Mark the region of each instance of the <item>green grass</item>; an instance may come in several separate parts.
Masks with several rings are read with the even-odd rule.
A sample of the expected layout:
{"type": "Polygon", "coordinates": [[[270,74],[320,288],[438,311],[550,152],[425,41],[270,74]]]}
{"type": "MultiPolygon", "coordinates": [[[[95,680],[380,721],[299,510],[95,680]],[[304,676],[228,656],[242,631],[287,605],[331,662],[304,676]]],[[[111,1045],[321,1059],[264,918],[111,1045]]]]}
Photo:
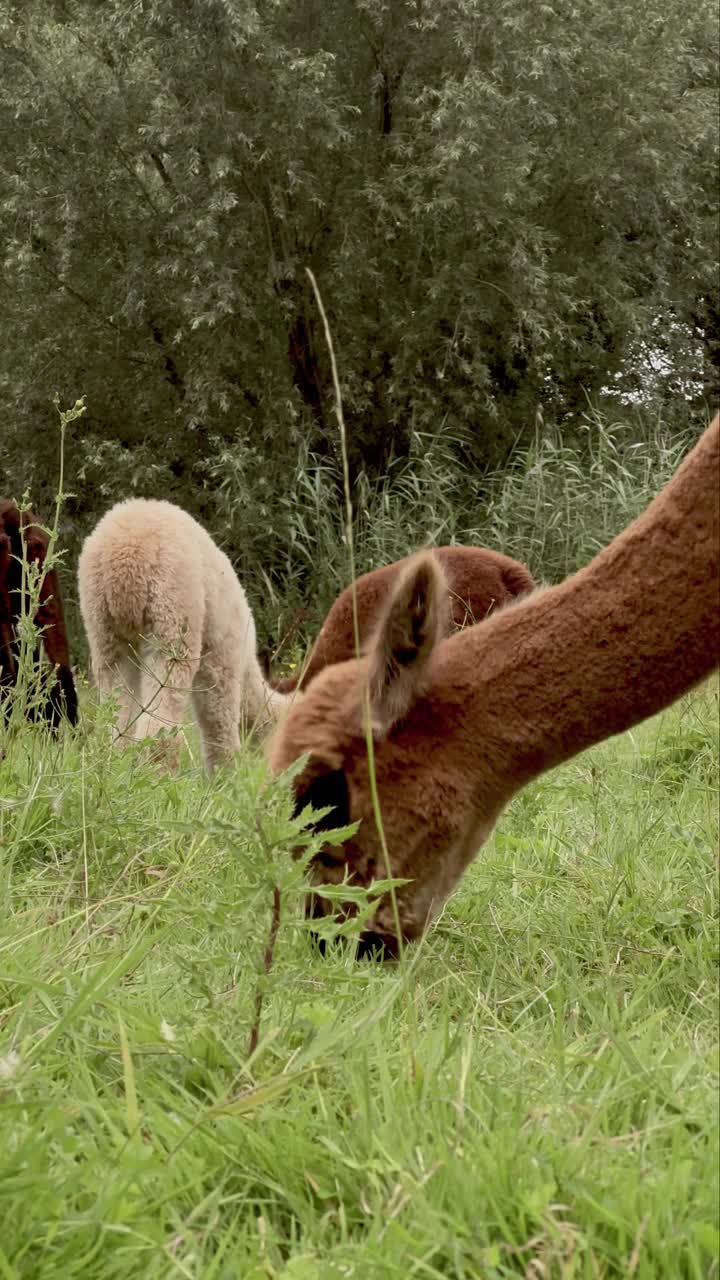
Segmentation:
{"type": "Polygon", "coordinates": [[[644,1279],[717,1276],[717,686],[713,683],[654,720],[549,775],[517,798],[427,940],[395,968],[355,962],[346,948],[320,958],[302,928],[300,871],[286,855],[294,830],[285,793],[267,789],[263,763],[253,752],[209,784],[190,755],[180,776],[165,777],[137,752],[111,752],[106,712],[96,713],[88,699],[84,730],[53,745],[32,728],[5,742],[0,784],[0,1277],[183,1277],[320,1280],[325,1277],[633,1277],[644,1279]],[[263,974],[274,884],[281,885],[281,921],[272,969],[263,974]],[[248,1057],[259,984],[263,995],[259,1047],[248,1057]]]}

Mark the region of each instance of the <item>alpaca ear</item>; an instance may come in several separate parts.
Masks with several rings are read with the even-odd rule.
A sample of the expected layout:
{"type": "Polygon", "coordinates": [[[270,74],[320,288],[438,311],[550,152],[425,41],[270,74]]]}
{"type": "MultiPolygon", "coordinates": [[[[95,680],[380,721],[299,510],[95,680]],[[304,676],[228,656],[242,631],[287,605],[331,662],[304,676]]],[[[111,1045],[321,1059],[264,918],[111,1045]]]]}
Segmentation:
{"type": "Polygon", "coordinates": [[[422,692],[429,662],[437,643],[450,632],[450,609],[447,583],[436,557],[429,553],[420,553],[411,560],[396,583],[368,651],[368,683],[373,724],[381,733],[386,732],[399,720],[405,716],[422,692]]]}

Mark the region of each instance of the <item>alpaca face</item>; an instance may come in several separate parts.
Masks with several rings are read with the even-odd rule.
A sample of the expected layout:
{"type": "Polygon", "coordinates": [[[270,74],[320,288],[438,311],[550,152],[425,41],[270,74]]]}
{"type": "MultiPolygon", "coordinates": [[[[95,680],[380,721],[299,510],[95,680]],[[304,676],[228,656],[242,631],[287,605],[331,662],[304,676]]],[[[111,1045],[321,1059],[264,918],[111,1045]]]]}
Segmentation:
{"type": "MultiPolygon", "coordinates": [[[[330,807],[332,811],[318,822],[320,831],[360,821],[359,830],[340,847],[327,844],[315,858],[310,875],[315,885],[349,883],[366,888],[389,873],[373,802],[374,773],[391,876],[412,880],[396,895],[403,938],[418,938],[492,825],[498,806],[488,794],[490,821],[479,822],[473,810],[474,782],[464,737],[456,734],[456,707],[442,698],[425,696],[429,663],[446,627],[447,587],[435,558],[425,554],[410,563],[384,613],[366,657],[334,665],[317,675],[299,701],[292,705],[269,746],[270,768],[280,773],[305,753],[310,758],[295,783],[296,809],[330,807]],[[372,764],[368,755],[368,733],[372,741],[372,764]]],[[[382,897],[360,944],[363,949],[378,947],[391,956],[398,949],[392,902],[382,897]]],[[[316,917],[338,909],[326,900],[312,894],[307,908],[316,917]]],[[[338,914],[352,916],[356,907],[348,902],[338,914]]]]}

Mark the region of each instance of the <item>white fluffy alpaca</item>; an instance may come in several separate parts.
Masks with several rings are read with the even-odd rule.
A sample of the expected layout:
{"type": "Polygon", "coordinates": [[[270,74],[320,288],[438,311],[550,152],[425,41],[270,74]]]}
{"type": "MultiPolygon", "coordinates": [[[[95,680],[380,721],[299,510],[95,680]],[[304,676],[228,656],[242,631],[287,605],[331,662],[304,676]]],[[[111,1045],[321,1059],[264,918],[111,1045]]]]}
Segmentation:
{"type": "Polygon", "coordinates": [[[83,544],[78,566],[80,607],[89,642],[94,681],[104,695],[117,686],[120,708],[117,726],[118,741],[151,736],[163,728],[181,725],[190,697],[201,735],[204,757],[209,770],[239,747],[239,725],[266,727],[288,699],[270,689],[262,675],[257,658],[254,620],[244,592],[226,555],[217,547],[204,528],[182,509],[166,501],[131,499],[117,504],[104,516],[83,544]]]}

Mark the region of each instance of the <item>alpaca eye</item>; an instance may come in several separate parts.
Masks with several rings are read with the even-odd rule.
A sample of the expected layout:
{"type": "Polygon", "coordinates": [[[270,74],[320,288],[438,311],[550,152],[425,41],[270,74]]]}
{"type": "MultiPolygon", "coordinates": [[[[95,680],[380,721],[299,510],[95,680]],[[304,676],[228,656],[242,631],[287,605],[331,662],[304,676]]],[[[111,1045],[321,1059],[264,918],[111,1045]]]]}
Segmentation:
{"type": "Polygon", "coordinates": [[[297,816],[308,804],[314,809],[330,808],[330,812],[311,824],[316,831],[329,830],[349,824],[351,820],[349,793],[345,771],[340,769],[317,776],[308,786],[296,793],[293,816],[297,816]]]}

